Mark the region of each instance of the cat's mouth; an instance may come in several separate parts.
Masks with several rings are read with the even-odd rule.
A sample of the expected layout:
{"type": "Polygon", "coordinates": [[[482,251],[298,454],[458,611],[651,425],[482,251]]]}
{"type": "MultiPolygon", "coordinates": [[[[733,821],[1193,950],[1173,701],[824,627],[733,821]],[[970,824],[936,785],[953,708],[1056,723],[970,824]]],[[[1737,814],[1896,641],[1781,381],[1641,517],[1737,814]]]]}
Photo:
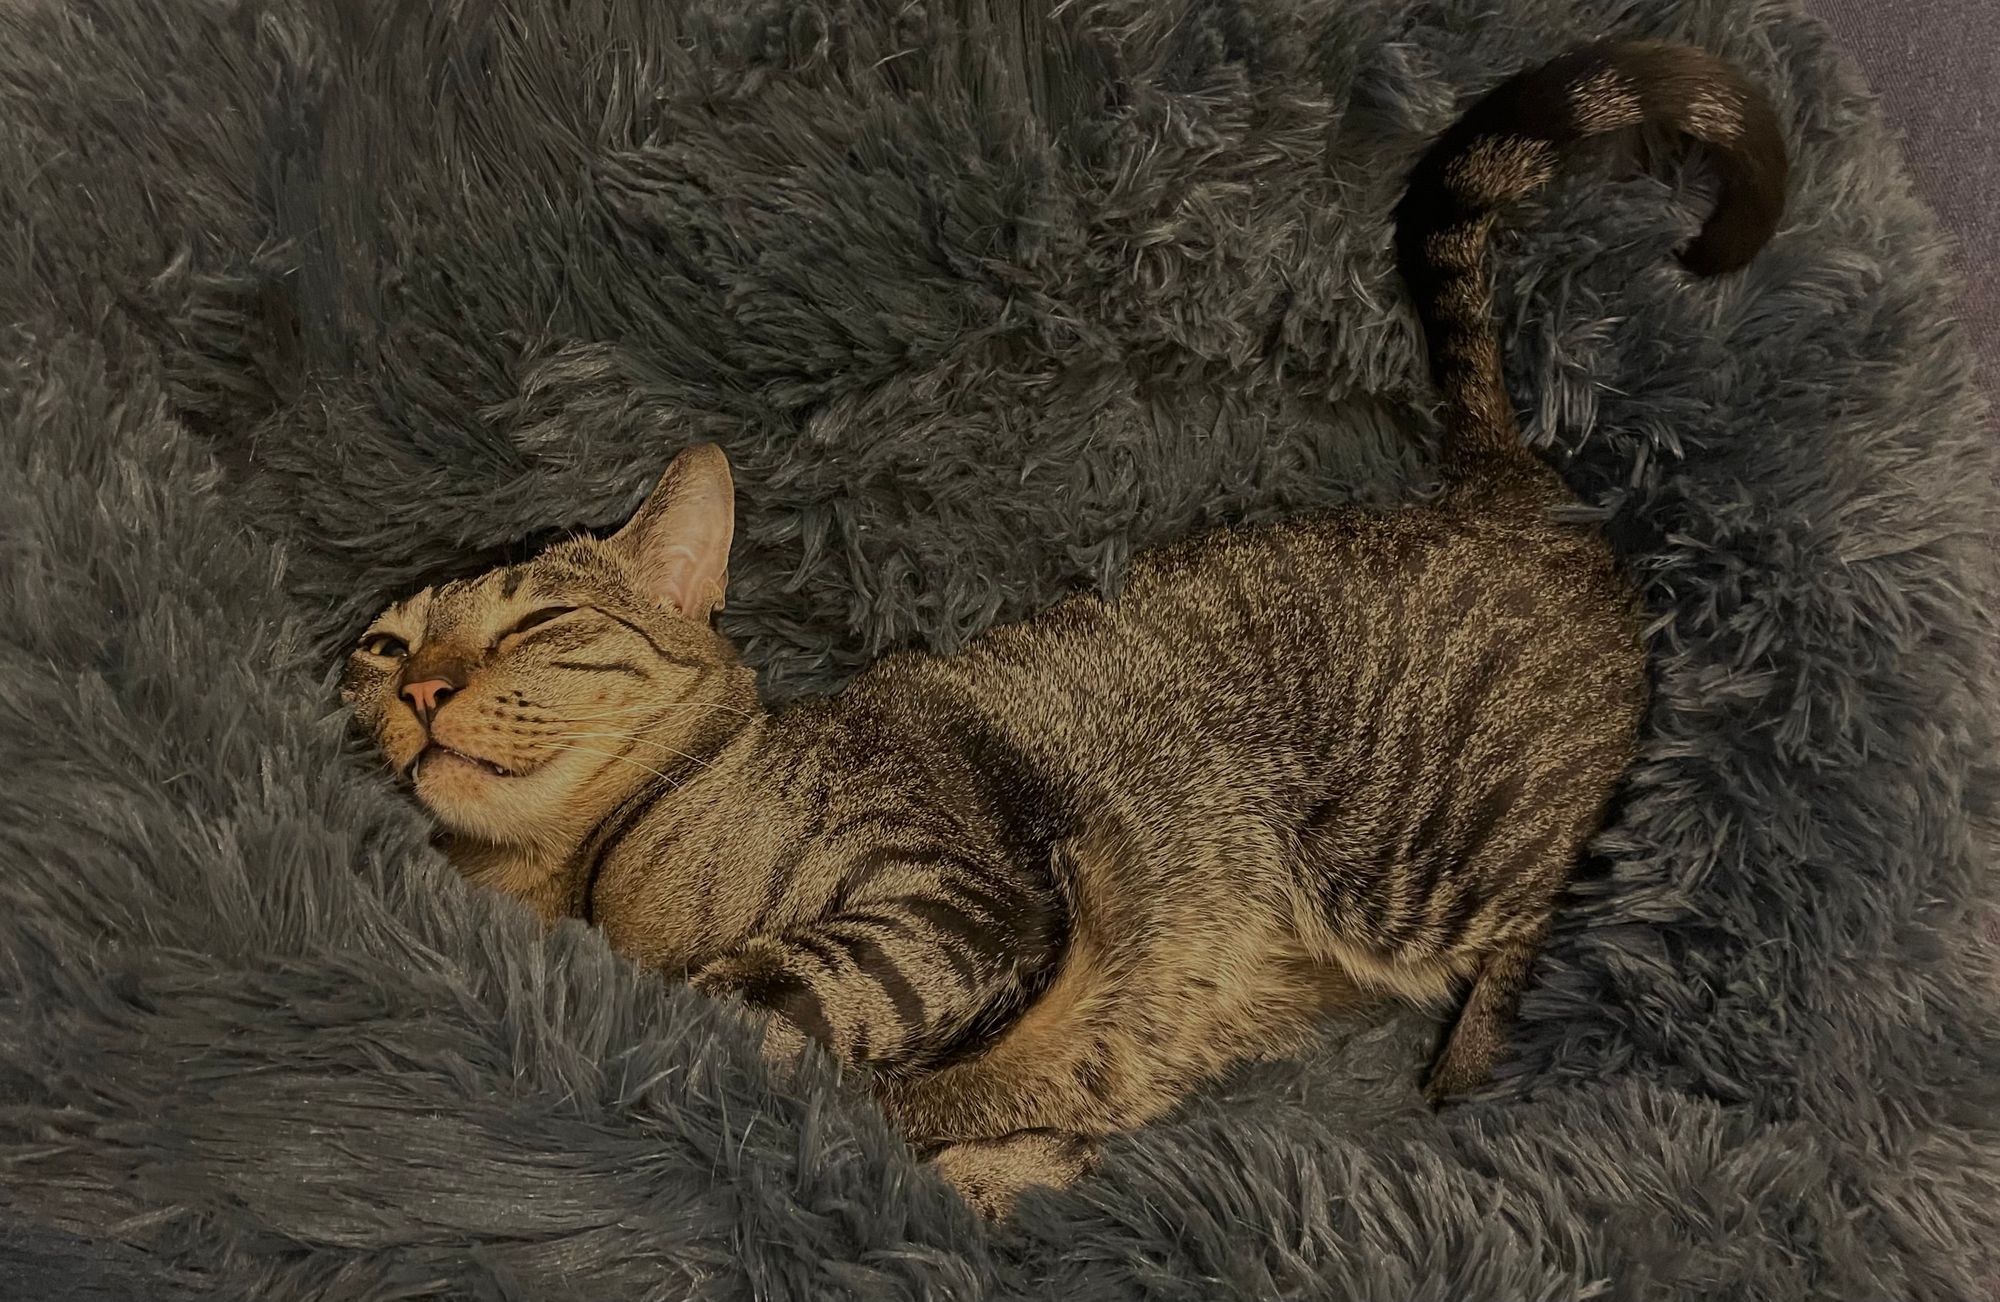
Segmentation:
{"type": "Polygon", "coordinates": [[[407,770],[407,776],[414,785],[423,770],[441,765],[459,765],[468,766],[494,777],[509,778],[519,776],[518,772],[491,761],[463,752],[433,741],[412,759],[407,770]]]}

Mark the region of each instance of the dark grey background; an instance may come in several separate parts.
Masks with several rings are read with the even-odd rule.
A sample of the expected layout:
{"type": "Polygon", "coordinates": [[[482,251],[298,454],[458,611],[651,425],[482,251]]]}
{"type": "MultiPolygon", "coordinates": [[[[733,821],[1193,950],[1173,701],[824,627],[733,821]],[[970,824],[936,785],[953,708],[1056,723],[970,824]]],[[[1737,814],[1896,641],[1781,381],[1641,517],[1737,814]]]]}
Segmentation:
{"type": "Polygon", "coordinates": [[[1960,242],[1964,318],[1981,359],[1986,392],[2000,395],[2000,11],[1991,0],[1811,0],[1807,8],[1825,21],[1855,57],[1903,138],[1919,191],[1960,242]]]}

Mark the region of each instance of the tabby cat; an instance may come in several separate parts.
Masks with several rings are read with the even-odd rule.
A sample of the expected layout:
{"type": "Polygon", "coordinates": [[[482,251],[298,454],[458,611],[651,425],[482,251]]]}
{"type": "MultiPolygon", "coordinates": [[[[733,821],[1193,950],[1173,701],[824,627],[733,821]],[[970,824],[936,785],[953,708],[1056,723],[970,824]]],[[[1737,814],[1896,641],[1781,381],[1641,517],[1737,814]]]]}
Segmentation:
{"type": "Polygon", "coordinates": [[[1496,88],[1425,155],[1396,213],[1397,252],[1424,327],[1443,411],[1445,489],[1434,502],[1386,511],[1347,509],[1203,536],[1137,558],[1117,601],[1080,594],[951,655],[892,654],[836,695],[772,712],[710,616],[723,603],[733,519],[730,470],[715,446],[687,449],[615,537],[564,540],[529,562],[419,592],[374,620],[347,662],[343,692],[392,765],[449,833],[449,856],[470,880],[514,895],[547,918],[587,918],[630,958],[762,1011],[767,1054],[788,1059],[811,1037],[866,1075],[889,1114],[972,1204],[1003,1215],[1024,1185],[1069,1183],[1089,1168],[1100,1138],[1155,1118],[1234,1061],[1296,1049],[1330,1005],[1384,994],[1429,1002],[1468,992],[1427,1080],[1433,1099],[1479,1086],[1503,1051],[1513,1009],[1570,870],[1630,757],[1648,692],[1636,595],[1594,528],[1561,519],[1571,493],[1524,445],[1506,392],[1482,259],[1495,210],[1541,186],[1567,143],[1647,122],[1675,127],[1711,146],[1721,184],[1717,208],[1682,259],[1703,274],[1742,266],[1771,235],[1782,207],[1785,156],[1773,112],[1733,69],[1692,48],[1611,42],[1576,50],[1496,88]]]}

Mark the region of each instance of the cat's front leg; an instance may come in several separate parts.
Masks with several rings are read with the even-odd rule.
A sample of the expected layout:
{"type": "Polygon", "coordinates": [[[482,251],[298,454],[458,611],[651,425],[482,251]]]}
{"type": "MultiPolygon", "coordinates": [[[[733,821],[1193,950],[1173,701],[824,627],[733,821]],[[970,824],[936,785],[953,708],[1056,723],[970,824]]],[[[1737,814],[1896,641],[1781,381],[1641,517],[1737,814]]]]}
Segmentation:
{"type": "Polygon", "coordinates": [[[801,1024],[811,1019],[811,1011],[799,996],[804,987],[792,975],[797,966],[782,943],[767,937],[757,937],[735,952],[702,966],[689,979],[694,989],[719,999],[736,995],[763,1015],[762,1053],[766,1060],[780,1065],[795,1062],[805,1049],[807,1036],[801,1024]]]}
{"type": "Polygon", "coordinates": [[[691,979],[696,988],[718,996],[736,995],[773,1018],[766,1040],[766,1057],[794,1056],[805,1038],[819,1040],[844,1062],[878,1071],[907,1065],[949,1044],[984,1011],[1005,999],[1018,997],[1026,980],[1055,959],[1056,914],[1042,887],[1030,880],[947,862],[937,867],[885,877],[874,889],[857,892],[843,910],[797,930],[755,937],[737,950],[699,969],[691,979]]]}
{"type": "Polygon", "coordinates": [[[1067,1188],[1093,1170],[1099,1157],[1099,1142],[1081,1134],[1044,1129],[1023,1131],[993,1139],[968,1141],[944,1146],[932,1159],[932,1164],[968,1205],[987,1219],[1003,1219],[1010,1215],[1020,1195],[1030,1187],[1067,1188]]]}

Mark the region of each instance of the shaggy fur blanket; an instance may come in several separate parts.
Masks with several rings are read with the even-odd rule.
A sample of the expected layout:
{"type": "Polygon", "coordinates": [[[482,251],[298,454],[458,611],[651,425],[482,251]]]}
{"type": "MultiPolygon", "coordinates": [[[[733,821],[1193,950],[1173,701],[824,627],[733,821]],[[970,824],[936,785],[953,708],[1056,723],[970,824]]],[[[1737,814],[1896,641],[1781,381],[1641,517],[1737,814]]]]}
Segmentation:
{"type": "Polygon", "coordinates": [[[1995,838],[1996,462],[1949,313],[1943,256],[1871,107],[1814,24],[1782,4],[1705,0],[469,0],[9,0],[0,17],[0,1257],[17,1296],[552,1299],[1971,1298],[1992,1287],[2000,1213],[1990,907],[1995,838]],[[781,697],[828,689],[889,646],[954,644],[1079,582],[1113,584],[1131,551],[1215,522],[1424,491],[1427,395],[1384,224],[1409,160],[1476,90],[1580,37],[1610,32],[1688,39],[1736,59],[1772,90],[1797,158],[1788,223],[1747,274],[1692,284],[1667,256],[1703,212],[1699,168],[1669,149],[1644,172],[1586,167],[1516,216],[1497,263],[1516,396],[1538,440],[1601,512],[1650,602],[1657,695],[1640,758],[1526,1000],[1516,1054],[1487,1095],[1432,1115],[1415,1092],[1432,1027],[1407,1014],[1334,1025],[1315,1054],[1244,1070],[1113,1150],[1097,1176],[989,1228],[962,1209],[830,1067],[779,1087],[727,1011],[457,882],[338,712],[329,670],[360,619],[390,595],[630,510],[675,448],[713,437],[737,463],[740,531],[728,625],[781,697]]]}

